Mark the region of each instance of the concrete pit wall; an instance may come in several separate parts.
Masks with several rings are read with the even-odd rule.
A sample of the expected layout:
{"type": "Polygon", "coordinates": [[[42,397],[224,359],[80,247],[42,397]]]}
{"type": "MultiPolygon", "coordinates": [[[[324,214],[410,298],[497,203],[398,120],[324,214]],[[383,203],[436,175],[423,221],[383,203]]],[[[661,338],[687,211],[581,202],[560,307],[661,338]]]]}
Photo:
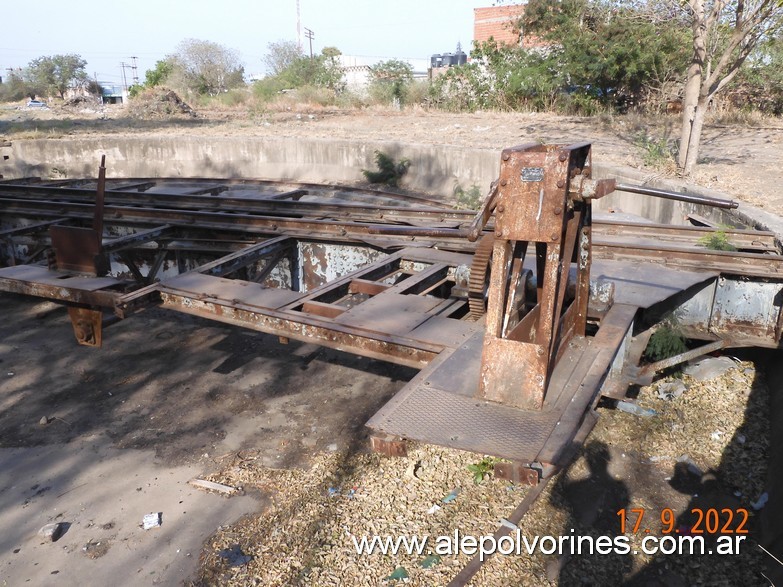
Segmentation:
{"type": "MultiPolygon", "coordinates": [[[[453,197],[456,189],[469,190],[476,187],[483,196],[498,175],[502,145],[496,149],[478,149],[436,145],[405,144],[394,142],[362,142],[296,138],[126,137],[19,140],[3,150],[10,157],[0,162],[0,172],[8,179],[35,176],[54,179],[95,177],[101,154],[106,154],[108,177],[174,177],[243,178],[298,181],[302,182],[355,184],[364,182],[361,169],[375,169],[374,154],[378,149],[398,160],[405,158],[411,161],[410,169],[403,181],[404,188],[447,198],[453,197]]],[[[777,217],[744,203],[736,210],[728,212],[709,207],[620,192],[616,192],[594,204],[596,210],[638,215],[657,223],[687,225],[687,214],[698,214],[720,224],[741,224],[783,235],[783,222],[777,217]]],[[[650,179],[648,175],[635,169],[594,162],[594,178],[614,177],[621,182],[715,197],[728,198],[723,194],[671,179],[650,179]]]]}
{"type": "Polygon", "coordinates": [[[403,183],[405,188],[450,198],[457,187],[467,190],[476,184],[484,194],[497,174],[499,165],[499,153],[491,150],[464,149],[390,142],[356,142],[293,138],[208,138],[202,137],[134,138],[47,139],[14,141],[11,156],[0,169],[7,179],[35,176],[55,179],[91,177],[96,175],[101,154],[106,154],[107,177],[175,177],[240,178],[297,181],[311,183],[334,183],[353,184],[365,181],[361,169],[376,169],[374,158],[377,149],[399,160],[405,158],[411,161],[410,170],[403,183]]]}

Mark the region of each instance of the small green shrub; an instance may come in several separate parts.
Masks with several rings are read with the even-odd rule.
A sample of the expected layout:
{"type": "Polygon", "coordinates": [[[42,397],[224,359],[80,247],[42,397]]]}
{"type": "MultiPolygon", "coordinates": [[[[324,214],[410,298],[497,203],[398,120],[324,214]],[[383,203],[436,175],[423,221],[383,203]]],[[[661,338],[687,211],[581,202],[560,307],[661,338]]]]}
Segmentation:
{"type": "Polygon", "coordinates": [[[375,161],[379,171],[362,170],[362,173],[369,182],[373,184],[384,184],[393,187],[397,187],[401,179],[407,172],[410,166],[410,161],[407,159],[401,159],[399,163],[387,154],[377,150],[375,152],[375,161]]]}
{"type": "Polygon", "coordinates": [[[493,457],[485,457],[477,463],[472,464],[467,467],[473,474],[473,479],[475,484],[479,484],[494,471],[494,467],[497,459],[493,457]]]}
{"type": "Polygon", "coordinates": [[[714,232],[699,239],[698,243],[708,249],[719,251],[737,251],[737,248],[729,241],[724,228],[722,228],[714,232]]]}
{"type": "Polygon", "coordinates": [[[480,207],[482,200],[482,196],[480,188],[474,184],[473,186],[466,190],[459,185],[454,188],[454,194],[456,201],[456,208],[459,209],[476,210],[480,207]]]}
{"type": "Polygon", "coordinates": [[[668,143],[668,139],[664,136],[657,139],[649,136],[646,132],[643,131],[637,134],[634,144],[642,149],[642,158],[645,166],[656,168],[664,167],[674,162],[674,154],[668,143]]]}
{"type": "Polygon", "coordinates": [[[688,349],[685,337],[673,318],[668,318],[651,336],[644,354],[647,359],[653,362],[659,361],[686,352],[688,349]]]}

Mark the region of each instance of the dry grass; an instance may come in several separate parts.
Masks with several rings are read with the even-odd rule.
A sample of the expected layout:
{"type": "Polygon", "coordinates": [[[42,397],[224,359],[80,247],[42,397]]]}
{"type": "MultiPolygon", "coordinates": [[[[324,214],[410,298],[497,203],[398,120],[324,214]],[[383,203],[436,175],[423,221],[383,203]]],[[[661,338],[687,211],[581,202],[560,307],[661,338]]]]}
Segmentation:
{"type": "MultiPolygon", "coordinates": [[[[421,567],[427,555],[357,555],[352,540],[367,536],[451,535],[454,531],[477,536],[491,534],[523,498],[526,490],[492,478],[476,486],[467,467],[481,459],[478,455],[412,443],[407,458],[389,459],[366,453],[317,454],[309,471],[272,470],[261,467],[250,453],[237,454],[212,480],[273,495],[272,507],[219,532],[205,545],[200,585],[379,585],[399,566],[406,568],[412,585],[441,585],[447,583],[469,559],[467,555],[445,556],[430,568],[421,567]],[[236,544],[253,559],[246,565],[230,568],[218,553],[236,544]],[[457,487],[461,491],[454,501],[445,505],[441,500],[457,487]],[[427,513],[434,504],[441,508],[433,514],[427,513]]],[[[705,471],[714,471],[724,491],[739,493],[738,503],[745,507],[761,493],[765,477],[764,463],[768,432],[766,413],[767,389],[748,362],[715,380],[701,383],[685,378],[689,389],[673,402],[656,397],[657,384],[640,391],[639,404],[657,410],[658,416],[646,419],[611,410],[601,410],[602,417],[583,455],[544,492],[520,525],[523,536],[582,534],[597,536],[615,530],[618,523],[615,511],[600,511],[585,523],[569,491],[581,483],[592,483],[586,454],[595,453],[597,446],[608,445],[612,458],[608,470],[644,471],[644,479],[625,478],[609,482],[627,487],[629,507],[645,507],[654,515],[663,507],[671,507],[679,514],[688,507],[691,496],[675,492],[666,482],[682,454],[705,471]]],[[[761,551],[749,545],[740,557],[667,557],[665,561],[648,556],[555,558],[541,555],[499,556],[491,558],[474,580],[473,585],[552,585],[559,572],[561,585],[588,578],[595,584],[609,584],[649,566],[665,565],[668,571],[711,584],[738,584],[758,573],[761,551]]],[[[638,549],[642,536],[634,536],[631,544],[638,549]]]]}

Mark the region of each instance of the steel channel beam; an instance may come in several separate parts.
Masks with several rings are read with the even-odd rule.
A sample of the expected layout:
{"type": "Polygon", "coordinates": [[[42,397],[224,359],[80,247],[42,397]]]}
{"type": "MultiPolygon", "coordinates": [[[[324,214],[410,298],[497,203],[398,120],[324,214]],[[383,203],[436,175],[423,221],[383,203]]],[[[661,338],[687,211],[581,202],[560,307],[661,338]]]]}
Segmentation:
{"type": "MultiPolygon", "coordinates": [[[[386,225],[314,219],[310,220],[253,215],[195,211],[178,211],[162,209],[116,206],[108,206],[104,208],[108,223],[113,219],[144,221],[157,224],[164,223],[176,226],[191,226],[196,225],[206,228],[246,231],[250,229],[261,229],[265,232],[284,232],[299,231],[304,235],[318,234],[344,236],[350,235],[363,236],[379,235],[388,236],[405,236],[412,240],[418,238],[452,238],[464,241],[465,232],[448,228],[407,227],[403,234],[394,231],[398,227],[386,225]]],[[[5,214],[26,215],[54,215],[61,216],[65,214],[80,218],[91,218],[94,206],[87,204],[67,202],[33,201],[22,202],[7,198],[0,198],[0,204],[5,214]]]]}
{"type": "Polygon", "coordinates": [[[15,279],[0,277],[0,291],[44,298],[78,304],[114,308],[116,303],[122,296],[123,292],[107,290],[88,291],[71,288],[65,286],[25,282],[15,279]]]}
{"type": "Polygon", "coordinates": [[[670,266],[684,267],[708,270],[716,270],[723,273],[771,278],[780,277],[783,272],[783,256],[754,253],[741,253],[708,250],[696,250],[659,243],[655,245],[640,245],[632,243],[613,243],[594,238],[592,243],[594,259],[615,260],[634,260],[670,266]]]}
{"type": "MultiPolygon", "coordinates": [[[[594,233],[601,235],[621,236],[633,238],[643,236],[672,241],[696,242],[700,239],[715,234],[716,229],[705,227],[683,226],[674,226],[658,224],[631,224],[610,220],[599,221],[593,220],[594,233]]],[[[771,251],[777,251],[775,243],[775,233],[768,231],[730,229],[720,230],[734,245],[740,248],[761,247],[771,251]]]]}
{"type": "MultiPolygon", "coordinates": [[[[177,210],[234,210],[257,213],[275,213],[286,216],[309,216],[320,217],[336,214],[345,217],[369,220],[419,221],[442,222],[449,220],[460,222],[470,222],[474,215],[471,211],[443,210],[392,206],[377,206],[347,202],[333,203],[316,203],[291,200],[264,199],[244,197],[210,196],[198,195],[198,192],[215,190],[222,186],[212,186],[186,194],[151,193],[111,190],[106,190],[106,202],[113,205],[137,206],[143,204],[158,208],[177,210]]],[[[39,187],[29,188],[19,186],[17,190],[0,189],[0,196],[23,200],[39,200],[80,203],[88,203],[94,201],[94,194],[88,190],[39,187]]]]}
{"type": "Polygon", "coordinates": [[[259,309],[236,303],[230,304],[209,298],[197,299],[169,292],[161,292],[162,307],[262,332],[306,342],[316,342],[321,345],[358,355],[420,369],[424,367],[442,351],[444,347],[400,337],[348,327],[337,323],[330,323],[325,317],[319,320],[311,316],[296,316],[289,312],[266,310],[261,313],[259,309]]]}
{"type": "MultiPolygon", "coordinates": [[[[345,194],[359,194],[372,197],[420,204],[432,209],[452,210],[452,206],[436,199],[394,192],[389,192],[367,187],[357,187],[325,184],[295,183],[284,181],[235,179],[233,180],[223,180],[219,183],[233,188],[255,189],[259,190],[282,189],[287,191],[304,190],[320,193],[329,192],[339,192],[345,194]]],[[[129,191],[137,189],[147,189],[154,186],[170,186],[174,189],[185,184],[200,183],[214,185],[217,181],[213,178],[133,178],[137,183],[109,190],[113,192],[129,191]]],[[[20,186],[24,189],[31,189],[46,188],[48,182],[42,182],[40,178],[30,178],[29,182],[23,179],[6,182],[0,182],[0,190],[13,189],[20,186]],[[34,182],[34,186],[28,185],[34,182]]],[[[75,193],[84,192],[86,189],[62,188],[62,193],[75,193]]],[[[259,193],[259,197],[276,197],[280,192],[271,193],[267,192],[259,193]]],[[[94,180],[73,180],[80,182],[94,182],[94,180]]],[[[129,181],[116,179],[111,181],[116,182],[129,181]]]]}

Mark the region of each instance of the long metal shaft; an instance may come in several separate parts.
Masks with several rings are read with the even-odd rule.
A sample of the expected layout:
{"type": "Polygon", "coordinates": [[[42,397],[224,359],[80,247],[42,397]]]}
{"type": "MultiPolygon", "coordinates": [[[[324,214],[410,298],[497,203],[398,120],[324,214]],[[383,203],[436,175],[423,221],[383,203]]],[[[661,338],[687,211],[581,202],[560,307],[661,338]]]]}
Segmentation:
{"type": "Polygon", "coordinates": [[[692,194],[686,194],[659,189],[627,184],[617,183],[616,190],[662,198],[681,201],[726,209],[736,209],[740,204],[735,201],[696,195],[692,194]]]}

